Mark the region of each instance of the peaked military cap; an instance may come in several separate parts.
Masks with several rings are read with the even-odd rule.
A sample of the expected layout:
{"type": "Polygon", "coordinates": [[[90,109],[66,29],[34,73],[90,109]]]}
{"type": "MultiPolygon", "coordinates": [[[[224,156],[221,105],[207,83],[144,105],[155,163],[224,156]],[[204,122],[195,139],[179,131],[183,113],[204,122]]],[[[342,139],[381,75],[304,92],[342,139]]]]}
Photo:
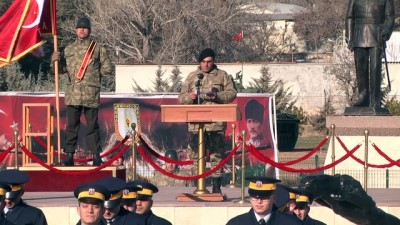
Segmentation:
{"type": "Polygon", "coordinates": [[[266,177],[249,177],[245,179],[249,181],[249,185],[248,192],[250,196],[257,197],[265,197],[269,196],[275,191],[277,187],[277,183],[282,182],[279,180],[274,178],[266,177]]]}
{"type": "Polygon", "coordinates": [[[11,185],[2,181],[0,181],[0,196],[5,196],[7,192],[10,192],[11,190],[11,185]]]}
{"type": "Polygon", "coordinates": [[[118,206],[119,207],[122,200],[123,189],[125,189],[126,185],[125,181],[119,178],[118,178],[110,176],[101,179],[96,182],[96,183],[105,187],[110,193],[110,197],[108,201],[107,199],[104,203],[105,208],[109,209],[114,208],[118,206]]]}
{"type": "Polygon", "coordinates": [[[29,177],[27,173],[26,172],[15,169],[9,169],[11,170],[6,170],[0,171],[0,181],[1,181],[10,185],[11,185],[11,189],[10,191],[6,193],[6,198],[11,199],[15,198],[23,194],[24,188],[24,184],[28,182],[29,181],[29,177]]]}
{"type": "Polygon", "coordinates": [[[137,187],[142,188],[142,190],[137,191],[137,199],[140,200],[146,200],[152,197],[153,194],[158,192],[158,188],[155,185],[145,181],[141,180],[135,180],[137,181],[133,181],[137,187]]]}
{"type": "Polygon", "coordinates": [[[283,206],[287,203],[292,200],[295,201],[296,197],[296,196],[299,192],[299,191],[295,189],[285,185],[281,184],[278,183],[275,192],[275,197],[276,195],[274,202],[275,206],[276,206],[279,208],[283,206]]]}
{"type": "Polygon", "coordinates": [[[123,191],[122,201],[124,204],[128,204],[128,205],[133,203],[136,202],[137,196],[137,191],[143,190],[142,189],[142,188],[137,186],[135,182],[133,181],[131,181],[127,183],[125,188],[123,191]]]}
{"type": "Polygon", "coordinates": [[[311,193],[306,191],[302,189],[297,189],[298,192],[296,196],[296,208],[303,208],[308,205],[312,203],[313,199],[313,198],[311,193]]]}
{"type": "Polygon", "coordinates": [[[92,203],[99,204],[97,203],[102,203],[110,198],[110,193],[107,188],[102,185],[95,183],[86,183],[79,185],[74,191],[74,195],[78,200],[80,202],[92,203]]]}

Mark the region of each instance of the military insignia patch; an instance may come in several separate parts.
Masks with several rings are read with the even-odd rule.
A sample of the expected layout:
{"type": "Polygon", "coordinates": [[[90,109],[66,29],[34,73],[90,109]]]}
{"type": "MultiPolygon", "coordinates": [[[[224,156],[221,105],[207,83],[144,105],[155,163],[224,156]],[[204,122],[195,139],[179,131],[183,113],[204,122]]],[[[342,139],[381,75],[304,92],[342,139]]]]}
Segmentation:
{"type": "Polygon", "coordinates": [[[132,134],[134,129],[136,133],[137,134],[135,135],[140,134],[140,124],[139,109],[139,105],[137,104],[114,104],[114,123],[116,135],[118,136],[119,140],[123,140],[127,134],[131,137],[124,143],[129,146],[132,142],[132,134]]]}

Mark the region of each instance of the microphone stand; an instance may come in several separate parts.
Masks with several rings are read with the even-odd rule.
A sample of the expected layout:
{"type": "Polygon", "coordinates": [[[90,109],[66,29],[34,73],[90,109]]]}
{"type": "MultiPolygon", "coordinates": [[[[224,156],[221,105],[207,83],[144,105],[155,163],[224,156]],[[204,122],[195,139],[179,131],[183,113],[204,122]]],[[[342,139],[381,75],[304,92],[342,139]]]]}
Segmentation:
{"type": "Polygon", "coordinates": [[[200,102],[200,92],[201,94],[200,90],[201,84],[201,80],[202,80],[204,75],[200,73],[199,75],[198,73],[198,79],[195,86],[196,86],[197,90],[197,103],[198,105],[202,104],[200,102]]]}

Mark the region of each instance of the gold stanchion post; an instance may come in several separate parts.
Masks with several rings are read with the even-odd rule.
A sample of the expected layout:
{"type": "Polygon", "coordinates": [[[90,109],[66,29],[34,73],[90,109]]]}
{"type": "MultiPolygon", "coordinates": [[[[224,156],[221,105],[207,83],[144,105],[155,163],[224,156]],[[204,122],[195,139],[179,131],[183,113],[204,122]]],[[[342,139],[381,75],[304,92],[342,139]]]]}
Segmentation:
{"type": "Polygon", "coordinates": [[[242,141],[243,139],[242,146],[242,157],[241,174],[241,198],[238,200],[234,200],[233,202],[242,204],[244,203],[248,203],[249,201],[245,199],[245,162],[245,157],[246,139],[246,132],[244,129],[242,132],[242,141]]]}
{"type": "Polygon", "coordinates": [[[132,179],[135,180],[137,179],[136,168],[136,150],[137,146],[136,133],[136,124],[134,123],[131,124],[132,132],[132,137],[131,135],[132,143],[132,179]]]}
{"type": "MultiPolygon", "coordinates": [[[[198,168],[197,174],[199,175],[204,173],[205,169],[205,158],[204,139],[204,125],[203,123],[199,123],[199,127],[198,132],[199,130],[198,137],[199,141],[198,146],[198,158],[199,156],[198,163],[198,168]]],[[[206,188],[205,182],[205,178],[203,177],[201,178],[199,178],[197,182],[197,189],[192,193],[197,194],[206,194],[210,193],[206,188]]]]}
{"type": "Polygon", "coordinates": [[[365,147],[364,164],[364,189],[367,194],[368,192],[368,141],[369,131],[367,130],[364,131],[365,139],[365,147]]]}
{"type": "MultiPolygon", "coordinates": [[[[231,168],[232,172],[232,176],[230,184],[226,185],[227,188],[235,188],[237,187],[236,182],[236,169],[235,160],[235,156],[236,155],[232,156],[232,163],[231,168]]],[[[235,135],[235,130],[236,126],[233,122],[232,127],[232,149],[234,149],[236,148],[235,135]]]]}
{"type": "MultiPolygon", "coordinates": [[[[331,143],[330,141],[332,153],[331,155],[332,163],[336,162],[335,161],[335,124],[332,124],[331,127],[331,143]]],[[[332,169],[332,175],[335,175],[335,166],[333,166],[332,169]]]]}
{"type": "Polygon", "coordinates": [[[15,153],[15,164],[14,168],[17,169],[18,169],[18,152],[19,146],[18,137],[19,133],[16,129],[14,132],[14,137],[15,149],[14,147],[15,153]]]}

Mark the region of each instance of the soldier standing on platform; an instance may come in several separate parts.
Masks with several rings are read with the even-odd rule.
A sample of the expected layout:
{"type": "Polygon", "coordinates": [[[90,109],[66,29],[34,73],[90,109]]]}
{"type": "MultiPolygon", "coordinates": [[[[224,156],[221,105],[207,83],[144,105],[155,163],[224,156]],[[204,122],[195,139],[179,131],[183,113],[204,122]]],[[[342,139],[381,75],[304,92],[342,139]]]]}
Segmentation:
{"type": "Polygon", "coordinates": [[[35,207],[29,205],[24,202],[21,197],[23,196],[25,190],[23,185],[30,180],[27,173],[23,171],[21,171],[14,169],[10,170],[6,170],[0,171],[0,181],[11,185],[11,191],[7,192],[5,198],[5,206],[4,211],[6,219],[18,225],[47,225],[46,217],[43,212],[39,209],[35,207]]]}
{"type": "Polygon", "coordinates": [[[145,181],[137,180],[138,181],[134,181],[137,187],[141,188],[143,189],[137,192],[136,209],[136,213],[139,214],[139,224],[142,225],[172,225],[169,221],[163,218],[157,216],[152,212],[151,208],[153,204],[153,200],[152,198],[153,194],[158,192],[158,188],[154,185],[145,181]]]}
{"type": "Polygon", "coordinates": [[[65,142],[65,151],[67,158],[63,161],[62,165],[67,166],[74,166],[73,158],[77,147],[78,135],[81,122],[80,117],[82,112],[84,113],[86,120],[87,135],[86,138],[88,148],[93,154],[93,165],[98,166],[102,164],[102,160],[100,156],[101,149],[100,142],[100,137],[98,121],[98,110],[100,103],[100,92],[102,76],[112,75],[113,67],[105,48],[90,38],[91,30],[91,21],[87,18],[83,17],[78,20],[76,26],[76,33],[77,37],[76,41],[66,46],[62,59],[60,52],[54,52],[51,59],[53,63],[55,61],[60,61],[60,73],[67,73],[69,78],[69,82],[65,91],[65,103],[67,106],[67,124],[65,142]]]}
{"type": "Polygon", "coordinates": [[[143,189],[138,187],[134,181],[131,181],[127,183],[125,188],[123,191],[122,202],[122,206],[127,210],[131,212],[135,212],[136,210],[137,191],[139,191],[143,189]]]}
{"type": "Polygon", "coordinates": [[[246,179],[250,181],[249,186],[248,192],[250,196],[250,202],[252,207],[249,212],[239,215],[235,217],[228,221],[227,225],[244,225],[242,224],[251,225],[301,225],[301,222],[293,216],[281,212],[274,206],[275,192],[277,183],[281,181],[273,178],[263,177],[251,177],[246,179]]]}
{"type": "Polygon", "coordinates": [[[5,196],[7,192],[11,191],[11,185],[8,184],[3,182],[0,182],[0,225],[14,225],[14,223],[12,223],[6,219],[4,215],[4,210],[3,212],[5,205],[5,196]]]}
{"type": "MultiPolygon", "coordinates": [[[[202,50],[198,58],[199,67],[194,71],[190,73],[183,84],[179,97],[180,104],[190,105],[191,104],[227,104],[235,100],[237,93],[232,79],[225,71],[218,69],[215,63],[215,53],[211,48],[207,48],[202,50]],[[198,97],[198,89],[200,94],[198,97]]],[[[211,166],[217,166],[224,156],[225,150],[225,137],[226,123],[218,122],[216,123],[207,123],[204,127],[204,138],[205,150],[209,150],[211,154],[211,166]]],[[[188,129],[190,133],[190,146],[194,151],[198,152],[198,124],[189,124],[188,129]]],[[[222,169],[212,174],[213,188],[212,193],[221,193],[222,169]]]]}
{"type": "MultiPolygon", "coordinates": [[[[158,171],[155,171],[154,177],[152,179],[154,184],[158,186],[159,187],[190,187],[191,185],[191,181],[178,179],[167,176],[158,171]]],[[[181,176],[189,176],[189,174],[184,173],[180,171],[179,166],[173,163],[167,162],[165,162],[165,169],[167,172],[181,176]]],[[[174,150],[170,150],[166,151],[164,156],[167,158],[175,160],[179,160],[178,153],[174,150]]]]}
{"type": "Polygon", "coordinates": [[[95,183],[103,186],[107,188],[110,193],[110,198],[104,202],[105,211],[103,216],[106,221],[106,225],[132,225],[138,221],[137,214],[131,212],[122,207],[122,201],[123,191],[126,187],[126,182],[121,179],[113,177],[104,177],[95,183]]]}
{"type": "Polygon", "coordinates": [[[104,218],[103,220],[103,215],[105,211],[104,202],[109,199],[110,195],[108,191],[104,186],[93,183],[85,183],[78,186],[74,191],[74,196],[77,198],[78,202],[77,212],[80,218],[77,225],[106,225],[104,218]]]}
{"type": "Polygon", "coordinates": [[[394,0],[349,0],[346,18],[346,39],[349,49],[354,51],[354,55],[356,70],[356,76],[358,92],[358,99],[353,106],[360,107],[372,107],[376,109],[381,107],[382,55],[384,51],[385,42],[388,41],[393,31],[395,22],[395,9],[394,0]]]}

